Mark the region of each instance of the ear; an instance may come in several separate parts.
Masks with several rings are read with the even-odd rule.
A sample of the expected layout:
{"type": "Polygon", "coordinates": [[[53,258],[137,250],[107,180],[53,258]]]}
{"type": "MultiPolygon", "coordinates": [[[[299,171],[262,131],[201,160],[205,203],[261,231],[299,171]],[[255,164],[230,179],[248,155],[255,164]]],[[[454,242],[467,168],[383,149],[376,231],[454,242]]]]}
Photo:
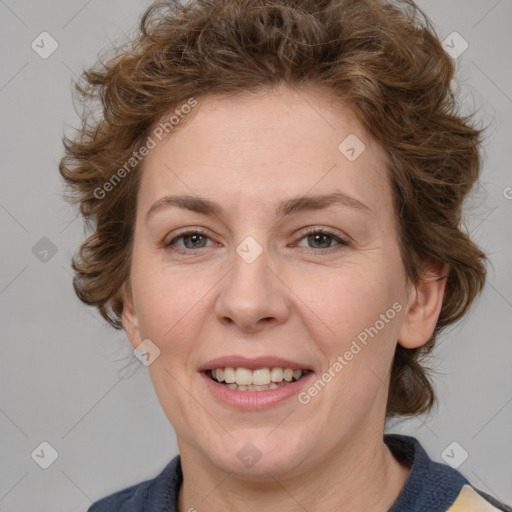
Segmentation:
{"type": "Polygon", "coordinates": [[[410,349],[418,348],[426,343],[430,338],[433,332],[441,310],[449,267],[446,263],[445,264],[430,265],[429,270],[419,283],[413,286],[410,292],[406,315],[399,334],[398,343],[404,347],[410,349]]]}
{"type": "Polygon", "coordinates": [[[130,342],[135,349],[141,344],[141,339],[138,321],[134,307],[131,286],[130,282],[128,281],[124,283],[122,292],[123,300],[122,323],[125,331],[130,342]]]}

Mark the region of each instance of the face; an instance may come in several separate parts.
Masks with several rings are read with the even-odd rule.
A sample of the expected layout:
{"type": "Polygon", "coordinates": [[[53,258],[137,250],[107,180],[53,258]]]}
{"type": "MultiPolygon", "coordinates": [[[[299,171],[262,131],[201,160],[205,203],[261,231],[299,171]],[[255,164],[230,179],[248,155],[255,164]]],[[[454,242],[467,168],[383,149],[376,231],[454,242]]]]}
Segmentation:
{"type": "MultiPolygon", "coordinates": [[[[310,470],[340,451],[360,448],[382,437],[390,369],[397,340],[410,348],[423,344],[432,332],[440,305],[406,283],[399,247],[385,152],[368,134],[348,108],[317,91],[296,92],[283,88],[263,94],[228,98],[202,97],[187,122],[146,156],[139,190],[129,291],[126,295],[123,324],[134,348],[148,338],[161,352],[148,367],[158,398],[176,432],[182,458],[187,457],[203,465],[258,478],[271,470],[273,475],[310,470]],[[267,368],[292,366],[309,371],[297,381],[266,391],[234,390],[213,381],[204,370],[228,367],[267,368]]],[[[265,370],[250,375],[267,376],[265,370]]],[[[239,370],[237,379],[248,375],[239,370]]]]}

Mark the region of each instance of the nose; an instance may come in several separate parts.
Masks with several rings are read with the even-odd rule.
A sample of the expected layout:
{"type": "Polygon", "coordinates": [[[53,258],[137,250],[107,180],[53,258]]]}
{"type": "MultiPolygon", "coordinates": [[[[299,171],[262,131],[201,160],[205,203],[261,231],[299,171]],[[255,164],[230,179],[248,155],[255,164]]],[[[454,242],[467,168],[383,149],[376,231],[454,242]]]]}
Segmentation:
{"type": "Polygon", "coordinates": [[[227,325],[236,325],[241,331],[254,333],[273,325],[279,325],[287,321],[289,309],[286,293],[287,288],[278,276],[276,272],[268,266],[269,260],[265,249],[254,262],[248,263],[236,252],[233,256],[233,265],[232,269],[221,282],[222,287],[215,306],[215,310],[218,320],[227,325]]]}

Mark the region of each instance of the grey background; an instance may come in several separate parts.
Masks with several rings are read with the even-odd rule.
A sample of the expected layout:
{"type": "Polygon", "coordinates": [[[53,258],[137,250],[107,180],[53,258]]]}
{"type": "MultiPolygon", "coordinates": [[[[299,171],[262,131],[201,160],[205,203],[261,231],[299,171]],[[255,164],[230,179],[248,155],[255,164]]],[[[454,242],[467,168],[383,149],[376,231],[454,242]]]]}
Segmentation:
{"type": "MultiPolygon", "coordinates": [[[[61,136],[78,123],[71,99],[71,77],[95,61],[98,51],[132,31],[147,2],[139,0],[68,0],[30,1],[0,0],[0,48],[1,173],[0,216],[2,241],[0,281],[1,334],[0,383],[0,510],[5,512],[84,511],[94,499],[156,475],[177,451],[174,432],[161,410],[146,369],[135,358],[123,333],[109,328],[93,309],[81,305],[71,288],[70,258],[84,236],[81,222],[61,197],[62,187],[57,167],[62,151],[61,136]],[[30,46],[42,31],[48,31],[60,46],[51,56],[44,60],[30,46]],[[51,444],[59,456],[48,469],[42,469],[30,456],[43,440],[51,444]]],[[[459,470],[478,487],[512,504],[512,347],[509,321],[512,311],[512,274],[511,270],[512,176],[510,164],[510,135],[512,131],[512,0],[425,0],[419,3],[434,20],[442,40],[456,30],[468,43],[470,48],[457,59],[457,79],[466,108],[480,108],[479,118],[489,126],[482,185],[468,203],[467,225],[474,238],[489,254],[493,263],[484,292],[468,317],[445,333],[431,363],[437,372],[435,380],[440,399],[439,408],[427,417],[390,424],[388,429],[417,436],[435,460],[455,440],[470,454],[459,470]]],[[[453,455],[460,458],[459,447],[453,455]]]]}

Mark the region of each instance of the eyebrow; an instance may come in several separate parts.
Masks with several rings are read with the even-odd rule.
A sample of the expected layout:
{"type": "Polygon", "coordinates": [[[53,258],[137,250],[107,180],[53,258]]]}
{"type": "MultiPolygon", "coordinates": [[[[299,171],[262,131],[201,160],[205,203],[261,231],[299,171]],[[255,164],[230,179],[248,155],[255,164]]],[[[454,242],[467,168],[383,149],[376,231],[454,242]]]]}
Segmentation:
{"type": "MultiPolygon", "coordinates": [[[[339,205],[369,214],[373,211],[365,204],[354,198],[341,192],[335,192],[330,194],[320,195],[301,196],[283,201],[279,205],[276,210],[276,216],[281,217],[306,211],[317,210],[323,209],[335,205],[339,205]]],[[[187,195],[179,195],[175,196],[165,196],[156,201],[149,209],[146,214],[146,222],[157,212],[173,207],[176,207],[207,215],[222,216],[223,210],[221,206],[214,202],[205,198],[187,195]]]]}

